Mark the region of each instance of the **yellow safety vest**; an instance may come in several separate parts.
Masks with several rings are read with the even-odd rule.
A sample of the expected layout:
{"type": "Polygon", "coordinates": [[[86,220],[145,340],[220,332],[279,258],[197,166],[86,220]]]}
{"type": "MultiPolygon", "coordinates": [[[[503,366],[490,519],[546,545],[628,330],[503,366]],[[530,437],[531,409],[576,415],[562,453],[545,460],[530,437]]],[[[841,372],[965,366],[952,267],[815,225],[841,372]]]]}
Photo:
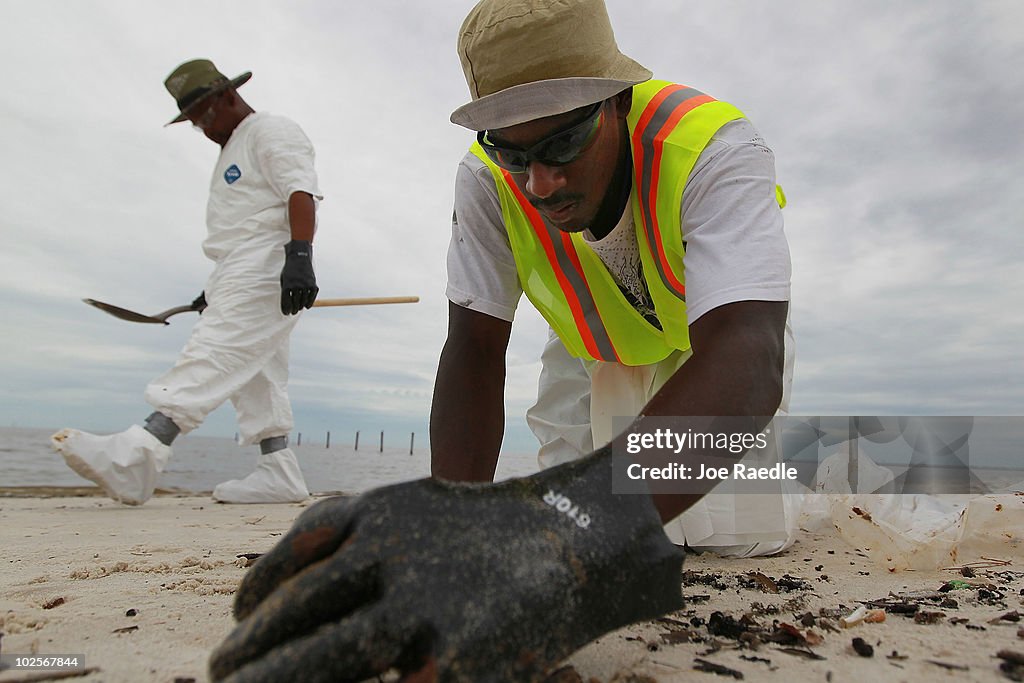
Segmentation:
{"type": "MultiPolygon", "coordinates": [[[[680,209],[684,186],[699,156],[717,130],[728,122],[745,117],[738,109],[687,86],[652,80],[633,87],[632,104],[627,120],[633,159],[633,188],[631,204],[644,277],[662,330],[648,322],[626,299],[600,259],[578,233],[566,233],[547,225],[506,172],[491,161],[476,142],[470,150],[489,167],[497,186],[503,218],[524,292],[559,336],[570,353],[577,357],[635,366],[660,362],[676,349],[690,349],[687,320],[680,209]]],[[[781,207],[785,203],[779,187],[775,195],[781,207]]]]}

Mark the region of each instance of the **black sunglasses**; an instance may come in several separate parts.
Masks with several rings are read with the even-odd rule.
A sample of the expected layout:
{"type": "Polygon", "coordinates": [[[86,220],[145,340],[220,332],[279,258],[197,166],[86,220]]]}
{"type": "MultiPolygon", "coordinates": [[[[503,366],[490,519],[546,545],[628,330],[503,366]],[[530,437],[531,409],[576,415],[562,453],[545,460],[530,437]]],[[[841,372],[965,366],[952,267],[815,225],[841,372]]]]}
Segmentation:
{"type": "Polygon", "coordinates": [[[594,140],[603,120],[603,101],[595,104],[583,120],[540,141],[527,150],[518,149],[494,144],[488,138],[488,131],[480,131],[477,135],[477,140],[489,158],[500,167],[512,173],[525,173],[531,160],[550,166],[560,166],[572,162],[584,152],[594,140]]]}

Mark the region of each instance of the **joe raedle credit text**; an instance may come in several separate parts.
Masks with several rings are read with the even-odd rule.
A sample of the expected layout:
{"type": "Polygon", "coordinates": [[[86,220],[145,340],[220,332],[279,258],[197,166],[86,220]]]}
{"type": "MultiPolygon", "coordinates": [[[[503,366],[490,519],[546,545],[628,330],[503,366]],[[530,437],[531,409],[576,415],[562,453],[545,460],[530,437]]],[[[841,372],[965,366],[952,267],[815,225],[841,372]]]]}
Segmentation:
{"type": "Polygon", "coordinates": [[[637,492],[702,493],[726,481],[731,481],[739,485],[738,489],[755,493],[760,491],[757,482],[795,481],[799,475],[796,468],[781,461],[775,444],[771,423],[759,431],[753,418],[663,417],[651,418],[630,426],[616,441],[614,447],[613,490],[622,493],[637,492]]]}
{"type": "Polygon", "coordinates": [[[711,491],[737,493],[819,492],[965,494],[997,490],[1021,479],[1020,443],[1024,443],[1024,416],[802,416],[786,415],[771,417],[666,417],[616,418],[612,424],[618,435],[613,441],[613,493],[678,493],[702,495],[711,491]],[[861,470],[875,472],[872,477],[861,477],[861,470]]]}

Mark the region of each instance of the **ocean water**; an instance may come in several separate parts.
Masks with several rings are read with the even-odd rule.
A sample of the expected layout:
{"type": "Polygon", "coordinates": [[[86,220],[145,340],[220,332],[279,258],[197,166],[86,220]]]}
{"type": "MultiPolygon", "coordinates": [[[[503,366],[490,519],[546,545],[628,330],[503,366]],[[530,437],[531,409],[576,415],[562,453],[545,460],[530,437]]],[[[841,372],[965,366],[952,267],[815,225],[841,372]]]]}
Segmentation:
{"type": "MultiPolygon", "coordinates": [[[[311,492],[359,493],[384,485],[421,478],[429,475],[429,452],[426,446],[417,442],[410,456],[408,434],[404,435],[404,446],[389,445],[389,441],[401,441],[398,435],[387,435],[384,450],[380,452],[379,434],[362,434],[358,451],[350,434],[342,444],[332,435],[333,443],[327,448],[322,437],[318,443],[304,438],[301,445],[292,444],[311,492]]],[[[220,482],[246,476],[254,469],[258,455],[258,446],[239,447],[232,438],[204,437],[186,435],[173,443],[173,455],[158,482],[158,488],[194,493],[209,492],[220,482]]],[[[85,486],[91,484],[73,472],[50,446],[49,437],[56,429],[0,428],[0,487],[41,486],[85,486]]],[[[503,453],[499,459],[496,479],[533,474],[538,470],[535,454],[503,453]]],[[[425,441],[426,435],[416,436],[425,441]]]]}
{"type": "MultiPolygon", "coordinates": [[[[409,453],[409,435],[387,434],[384,450],[380,452],[379,433],[362,433],[359,450],[354,449],[353,435],[345,435],[343,444],[335,434],[328,449],[322,437],[314,442],[305,437],[298,445],[294,434],[291,448],[296,453],[311,493],[360,493],[380,486],[429,476],[429,451],[424,443],[426,435],[418,435],[413,454],[409,453]]],[[[193,493],[209,492],[220,482],[246,476],[254,469],[258,455],[258,447],[239,447],[232,438],[204,437],[187,435],[174,441],[173,455],[157,484],[162,489],[193,493]]],[[[50,446],[49,437],[57,429],[0,428],[0,487],[41,487],[86,486],[91,484],[73,472],[50,446]]],[[[934,493],[981,493],[1024,489],[1024,469],[971,467],[971,488],[959,483],[939,487],[934,493]]],[[[538,471],[535,453],[503,453],[499,459],[496,480],[529,475],[538,471]]],[[[813,480],[818,463],[793,461],[802,474],[801,481],[806,484],[813,480]]],[[[934,478],[943,478],[942,468],[934,468],[928,472],[934,478]]],[[[965,472],[960,468],[952,473],[957,483],[964,478],[965,472]]],[[[906,466],[895,465],[892,472],[897,475],[906,470],[906,466]]]]}

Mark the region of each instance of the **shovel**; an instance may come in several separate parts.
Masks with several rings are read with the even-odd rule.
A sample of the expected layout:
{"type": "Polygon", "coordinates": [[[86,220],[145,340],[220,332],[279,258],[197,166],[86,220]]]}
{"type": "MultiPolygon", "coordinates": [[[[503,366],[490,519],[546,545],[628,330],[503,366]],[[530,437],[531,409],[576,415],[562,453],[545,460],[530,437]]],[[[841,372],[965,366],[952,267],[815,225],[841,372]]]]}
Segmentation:
{"type": "MultiPolygon", "coordinates": [[[[194,310],[191,305],[177,306],[152,315],[146,315],[110,304],[92,299],[86,298],[84,302],[120,319],[140,323],[151,323],[169,325],[168,318],[179,313],[189,312],[194,310]]],[[[415,296],[391,297],[343,298],[333,299],[319,299],[314,302],[313,307],[323,307],[407,303],[414,303],[419,301],[419,297],[415,296]]]]}

